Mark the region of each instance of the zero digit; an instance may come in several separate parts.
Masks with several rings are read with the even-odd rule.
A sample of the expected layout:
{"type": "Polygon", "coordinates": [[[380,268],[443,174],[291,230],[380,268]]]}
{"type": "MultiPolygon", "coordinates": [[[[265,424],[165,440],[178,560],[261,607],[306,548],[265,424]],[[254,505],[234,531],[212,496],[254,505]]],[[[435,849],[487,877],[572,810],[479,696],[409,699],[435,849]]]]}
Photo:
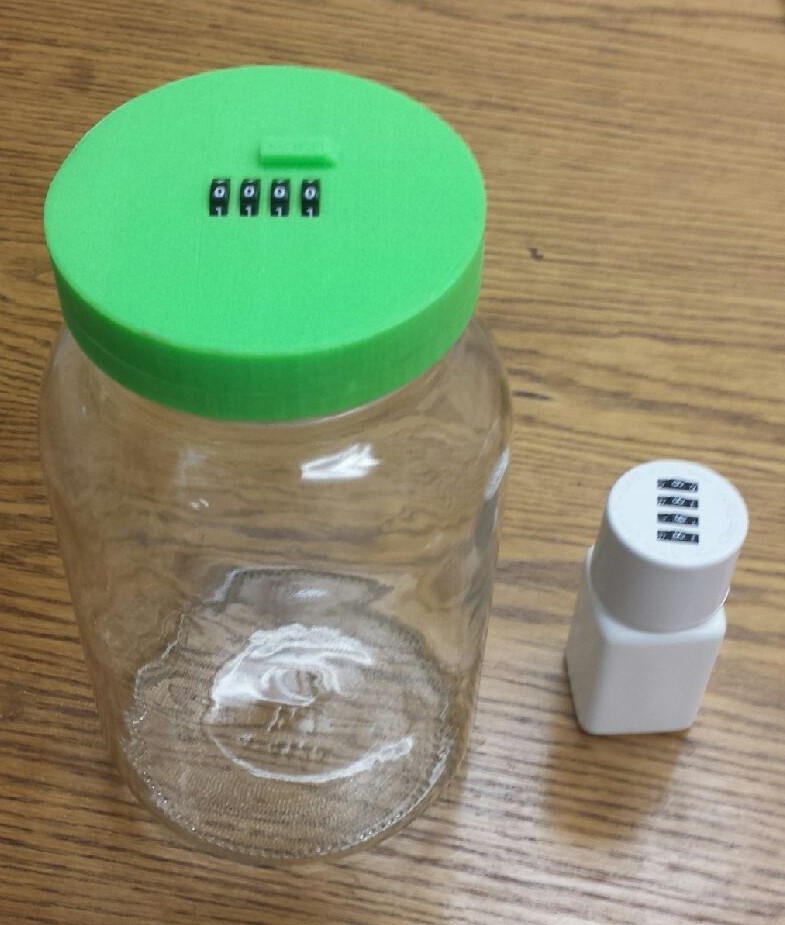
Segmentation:
{"type": "Polygon", "coordinates": [[[320,181],[317,179],[307,179],[302,182],[300,198],[301,202],[301,214],[305,217],[311,218],[316,217],[320,214],[320,204],[321,200],[320,181]]]}
{"type": "Polygon", "coordinates": [[[252,217],[258,215],[260,199],[261,184],[258,179],[253,179],[247,178],[242,181],[240,197],[240,214],[244,217],[252,217]]]}
{"type": "Polygon", "coordinates": [[[290,201],[290,181],[287,179],[276,179],[272,181],[270,192],[270,214],[274,217],[285,217],[289,215],[290,201]]]}
{"type": "Polygon", "coordinates": [[[229,213],[226,204],[229,198],[230,184],[230,180],[223,178],[216,178],[211,181],[209,193],[208,206],[208,214],[211,216],[224,216],[229,213]]]}

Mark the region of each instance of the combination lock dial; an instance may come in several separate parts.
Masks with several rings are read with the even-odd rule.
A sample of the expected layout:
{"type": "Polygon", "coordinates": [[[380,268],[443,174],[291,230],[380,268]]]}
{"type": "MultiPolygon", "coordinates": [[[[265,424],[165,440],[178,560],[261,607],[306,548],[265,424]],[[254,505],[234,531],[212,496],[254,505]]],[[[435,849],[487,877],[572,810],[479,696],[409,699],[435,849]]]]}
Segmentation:
{"type": "MultiPolygon", "coordinates": [[[[253,178],[246,178],[241,181],[235,213],[243,217],[255,217],[259,215],[262,196],[262,180],[253,178]]],[[[227,178],[214,178],[209,185],[208,215],[215,217],[227,217],[233,210],[231,203],[231,180],[227,178]]],[[[287,178],[275,178],[269,183],[268,213],[271,217],[284,218],[290,216],[291,180],[287,178]]],[[[301,217],[312,218],[319,217],[321,210],[321,180],[314,178],[307,178],[300,181],[299,212],[301,217]]]]}

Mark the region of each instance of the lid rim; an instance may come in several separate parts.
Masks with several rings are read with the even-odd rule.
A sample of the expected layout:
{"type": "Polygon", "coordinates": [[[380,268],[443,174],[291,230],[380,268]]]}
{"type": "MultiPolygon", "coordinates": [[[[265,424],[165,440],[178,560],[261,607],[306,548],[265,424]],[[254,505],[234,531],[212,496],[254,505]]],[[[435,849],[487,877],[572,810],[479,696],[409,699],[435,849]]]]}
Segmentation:
{"type": "MultiPolygon", "coordinates": [[[[441,360],[458,341],[473,317],[481,284],[483,249],[482,244],[454,288],[466,296],[460,315],[454,305],[450,314],[451,326],[445,326],[443,314],[436,303],[400,327],[396,351],[387,357],[387,375],[377,366],[372,380],[346,380],[344,390],[324,389],[324,381],[334,369],[347,365],[339,356],[345,353],[363,356],[364,343],[347,344],[330,357],[322,351],[298,357],[298,388],[290,390],[288,400],[270,384],[283,379],[291,383],[293,357],[269,356],[264,363],[259,356],[218,357],[210,351],[200,357],[210,379],[210,387],[195,386],[193,377],[177,375],[178,363],[183,353],[175,346],[152,340],[140,354],[148,361],[135,366],[127,363],[129,335],[142,342],[145,334],[117,327],[115,335],[125,341],[122,355],[107,348],[113,334],[111,320],[83,310],[83,302],[55,267],[54,273],[66,326],[86,356],[111,378],[134,393],[178,411],[225,420],[273,423],[339,414],[386,396],[417,378],[441,360]],[[432,358],[428,359],[408,346],[425,338],[432,342],[432,358]],[[83,322],[84,318],[100,325],[99,337],[83,322]]],[[[199,370],[199,353],[191,353],[190,371],[199,370]]],[[[442,298],[451,299],[452,292],[442,298]]]]}

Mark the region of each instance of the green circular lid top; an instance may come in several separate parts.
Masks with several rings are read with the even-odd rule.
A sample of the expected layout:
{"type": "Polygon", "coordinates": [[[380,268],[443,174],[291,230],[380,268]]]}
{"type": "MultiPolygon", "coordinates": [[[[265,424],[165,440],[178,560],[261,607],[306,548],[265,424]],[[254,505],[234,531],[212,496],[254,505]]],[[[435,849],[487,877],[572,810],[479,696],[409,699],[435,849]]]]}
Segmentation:
{"type": "Polygon", "coordinates": [[[424,106],[382,85],[341,73],[294,67],[248,67],[211,72],[171,83],[131,100],[107,116],[78,143],[53,179],[45,207],[45,230],[66,323],[86,354],[111,377],[139,394],[183,411],[224,419],[280,421],[337,413],[387,394],[412,380],[440,359],[459,338],[474,310],[480,283],[485,212],[483,181],[471,151],[448,125],[424,106]]]}

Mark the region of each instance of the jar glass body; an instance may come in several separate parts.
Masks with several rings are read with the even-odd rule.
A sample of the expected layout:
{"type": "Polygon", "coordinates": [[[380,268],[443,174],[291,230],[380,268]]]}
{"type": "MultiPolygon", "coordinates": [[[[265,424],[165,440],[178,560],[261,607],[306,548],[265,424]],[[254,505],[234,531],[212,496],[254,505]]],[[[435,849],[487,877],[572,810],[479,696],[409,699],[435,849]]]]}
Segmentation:
{"type": "Polygon", "coordinates": [[[452,350],[424,376],[378,401],[333,417],[273,425],[206,419],[172,410],[127,391],[95,367],[65,330],[53,351],[41,399],[41,452],[71,594],[102,724],[120,772],[136,795],[182,835],[215,853],[264,862],[335,855],[374,841],[404,824],[422,809],[454,771],[466,748],[483,651],[498,542],[499,509],[508,457],[510,415],[507,382],[490,336],[475,318],[452,350]]]}

